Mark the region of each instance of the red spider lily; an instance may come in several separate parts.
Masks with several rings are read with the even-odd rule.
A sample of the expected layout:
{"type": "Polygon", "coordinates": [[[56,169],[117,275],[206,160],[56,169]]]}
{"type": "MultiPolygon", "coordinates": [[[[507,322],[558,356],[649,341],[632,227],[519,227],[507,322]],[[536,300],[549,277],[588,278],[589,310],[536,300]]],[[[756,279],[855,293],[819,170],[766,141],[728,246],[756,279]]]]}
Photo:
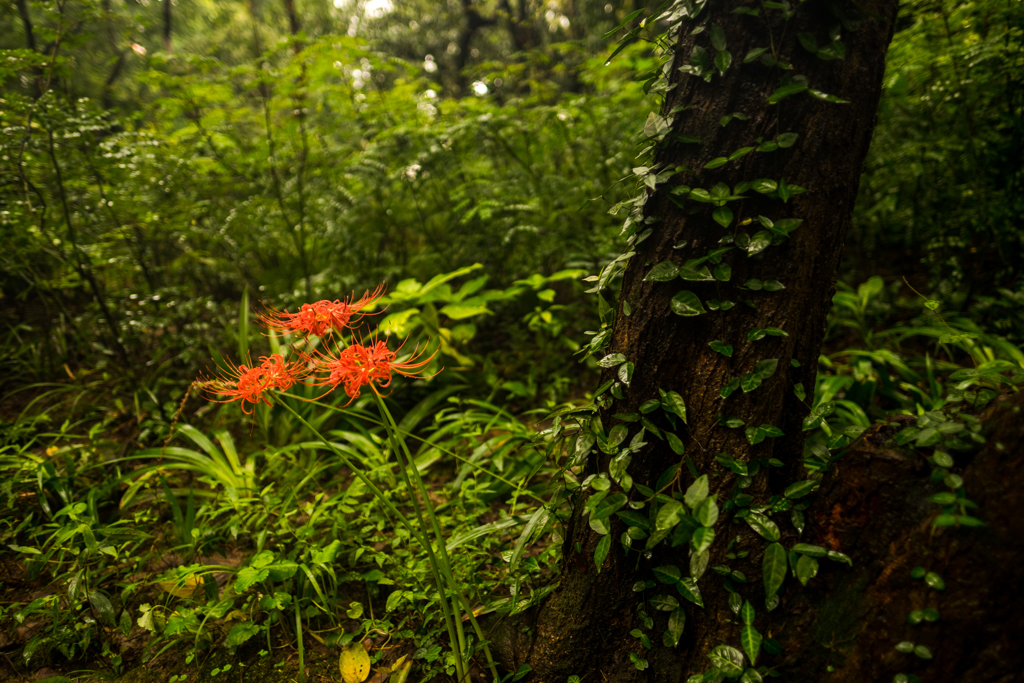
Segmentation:
{"type": "Polygon", "coordinates": [[[275,354],[268,357],[261,357],[259,366],[249,365],[234,366],[232,363],[224,372],[224,376],[215,379],[207,385],[207,390],[216,396],[227,397],[222,400],[211,398],[215,402],[227,403],[240,400],[244,414],[251,414],[251,410],[246,410],[246,403],[257,404],[261,402],[269,406],[273,406],[264,393],[271,390],[286,390],[301,379],[302,372],[301,363],[286,363],[280,355],[275,354]]]}
{"type": "Polygon", "coordinates": [[[331,301],[323,300],[310,304],[302,304],[300,311],[295,313],[268,308],[267,313],[259,317],[260,321],[269,328],[282,333],[294,332],[307,336],[311,335],[320,337],[352,327],[352,322],[362,316],[361,310],[375,303],[383,294],[386,287],[382,284],[372,291],[366,291],[360,299],[354,301],[350,298],[331,301]]]}
{"type": "Polygon", "coordinates": [[[389,386],[393,372],[408,377],[420,377],[419,372],[434,359],[436,351],[424,359],[420,360],[427,349],[415,350],[408,360],[396,363],[397,351],[390,351],[384,341],[378,341],[369,345],[353,344],[343,348],[334,355],[318,353],[313,357],[314,371],[327,373],[316,386],[329,386],[333,389],[342,384],[350,399],[358,398],[362,387],[369,385],[375,392],[377,387],[383,388],[389,386]]]}

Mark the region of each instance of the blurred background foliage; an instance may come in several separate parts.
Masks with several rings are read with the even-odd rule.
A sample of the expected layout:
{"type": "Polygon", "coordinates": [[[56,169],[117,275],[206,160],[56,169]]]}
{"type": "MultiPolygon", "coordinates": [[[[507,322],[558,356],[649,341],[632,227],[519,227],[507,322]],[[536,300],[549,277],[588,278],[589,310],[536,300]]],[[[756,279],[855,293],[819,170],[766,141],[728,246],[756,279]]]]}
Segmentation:
{"type": "MultiPolygon", "coordinates": [[[[557,546],[521,562],[525,545],[555,523],[536,502],[561,421],[540,419],[563,402],[585,400],[596,377],[572,357],[611,305],[584,295],[581,280],[619,254],[619,223],[607,210],[635,190],[631,172],[644,119],[658,103],[643,88],[658,64],[649,46],[635,44],[606,65],[613,43],[604,34],[654,1],[502,0],[5,0],[0,18],[0,327],[0,430],[5,542],[44,553],[52,579],[106,567],[85,595],[104,619],[123,613],[155,635],[198,634],[191,622],[167,628],[141,608],[139,583],[123,583],[99,549],[130,520],[190,561],[234,543],[311,563],[346,528],[377,539],[379,512],[339,478],[339,467],[296,420],[261,406],[254,418],[186,396],[192,381],[223,357],[258,356],[286,347],[252,323],[252,310],[358,295],[386,280],[390,290],[371,325],[437,350],[434,380],[409,383],[392,397],[421,442],[416,461],[453,495],[448,528],[471,560],[461,570],[474,581],[511,581],[510,604],[526,595],[525,580],[556,560],[557,546]],[[160,447],[175,420],[196,425],[179,432],[166,466],[160,447]],[[526,535],[508,545],[508,530],[525,523],[526,535]],[[508,555],[504,570],[487,564],[497,551],[508,555]],[[287,513],[292,508],[305,516],[297,531],[287,513]],[[164,502],[142,512],[139,500],[164,502]]],[[[887,414],[939,410],[962,367],[1024,368],[1024,243],[1024,4],[1018,0],[911,0],[904,3],[890,53],[876,133],[864,174],[813,403],[837,401],[833,433],[850,436],[887,414]]],[[[363,460],[384,483],[393,477],[379,427],[367,426],[364,402],[309,404],[317,393],[305,388],[289,404],[363,460]]],[[[375,596],[381,581],[365,564],[405,572],[403,560],[344,541],[351,575],[332,576],[330,600],[316,582],[286,586],[296,601],[265,606],[267,629],[289,609],[337,608],[330,618],[361,620],[343,588],[346,581],[364,581],[375,596]]],[[[102,637],[55,613],[31,652],[56,648],[70,658],[97,651],[102,637]]],[[[0,610],[0,621],[50,609],[33,603],[0,610]]],[[[140,544],[120,550],[155,572],[140,544]]],[[[189,619],[220,619],[196,606],[189,619]]]]}

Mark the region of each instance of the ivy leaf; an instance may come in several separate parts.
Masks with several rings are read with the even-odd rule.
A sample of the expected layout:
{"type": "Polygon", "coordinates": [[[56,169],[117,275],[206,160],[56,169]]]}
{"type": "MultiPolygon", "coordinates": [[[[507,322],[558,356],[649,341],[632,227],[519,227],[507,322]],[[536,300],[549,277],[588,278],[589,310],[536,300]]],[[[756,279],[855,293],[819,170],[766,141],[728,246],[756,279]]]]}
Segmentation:
{"type": "Polygon", "coordinates": [[[759,655],[762,641],[762,636],[752,625],[746,624],[741,629],[741,643],[752,664],[756,666],[756,661],[759,655]]]}
{"type": "Polygon", "coordinates": [[[776,181],[769,179],[758,179],[754,181],[751,187],[754,191],[763,194],[767,194],[776,191],[778,187],[778,185],[776,181]]]}
{"type": "Polygon", "coordinates": [[[736,389],[740,387],[741,379],[733,377],[726,385],[720,388],[720,396],[724,399],[731,395],[736,389]]]}
{"type": "Polygon", "coordinates": [[[748,256],[753,256],[764,251],[767,247],[771,245],[772,233],[767,230],[761,230],[753,235],[747,249],[748,256]]]}
{"type": "Polygon", "coordinates": [[[688,488],[684,496],[684,501],[688,507],[692,510],[696,509],[707,497],[709,492],[708,476],[705,474],[696,479],[688,488]]]}
{"type": "Polygon", "coordinates": [[[768,379],[774,375],[777,369],[778,363],[778,359],[767,359],[757,363],[754,368],[753,373],[763,380],[768,379]]]}
{"type": "Polygon", "coordinates": [[[784,133],[778,136],[777,141],[780,148],[787,148],[791,146],[795,143],[798,138],[798,134],[790,132],[791,133],[784,133]]]}
{"type": "Polygon", "coordinates": [[[767,48],[752,48],[743,59],[743,63],[748,63],[754,61],[767,51],[767,48]]]}
{"type": "Polygon", "coordinates": [[[730,646],[722,644],[715,647],[708,656],[711,661],[712,665],[728,678],[736,678],[743,674],[744,657],[742,652],[730,646]]]}
{"type": "Polygon", "coordinates": [[[763,560],[763,578],[767,601],[776,596],[785,579],[788,564],[786,549],[780,544],[774,541],[766,549],[763,560]]]}
{"type": "Polygon", "coordinates": [[[715,55],[715,64],[721,75],[731,66],[732,60],[732,54],[727,50],[722,50],[715,55]]]}
{"type": "Polygon", "coordinates": [[[643,280],[648,281],[667,281],[677,278],[679,271],[679,266],[671,261],[667,260],[656,264],[643,280]]]}
{"type": "Polygon", "coordinates": [[[756,615],[755,610],[749,601],[744,601],[740,615],[742,620],[745,625],[752,625],[756,615]]]}
{"type": "Polygon", "coordinates": [[[749,526],[760,535],[767,540],[773,543],[778,542],[781,536],[778,526],[772,520],[765,516],[757,513],[751,513],[745,519],[749,526]]]}
{"type": "Polygon", "coordinates": [[[718,340],[715,340],[709,343],[711,349],[727,357],[732,357],[733,347],[718,340]]]}
{"type": "Polygon", "coordinates": [[[702,527],[695,530],[692,535],[690,541],[691,550],[695,553],[702,553],[709,548],[714,540],[715,534],[713,529],[706,527],[702,527]]]}
{"type": "Polygon", "coordinates": [[[696,508],[694,515],[701,524],[705,527],[713,527],[719,516],[719,510],[714,496],[709,496],[696,508]]]}
{"type": "Polygon", "coordinates": [[[672,585],[676,584],[681,579],[681,571],[676,565],[666,565],[664,566],[655,567],[652,571],[656,579],[665,584],[672,585]]]}
{"type": "Polygon", "coordinates": [[[665,392],[660,390],[662,406],[666,411],[674,414],[681,418],[684,423],[687,423],[687,415],[685,403],[680,395],[674,391],[665,392]]]}
{"type": "Polygon", "coordinates": [[[791,499],[796,499],[805,496],[818,488],[821,482],[814,480],[804,480],[794,483],[787,487],[784,492],[784,497],[791,499]]]}
{"type": "Polygon", "coordinates": [[[683,264],[680,268],[679,277],[684,280],[693,281],[709,281],[714,279],[707,266],[703,266],[683,264]]]}
{"type": "Polygon", "coordinates": [[[744,393],[748,393],[754,390],[760,386],[762,382],[761,378],[755,373],[749,373],[740,379],[740,385],[742,388],[744,393]]]}
{"type": "Polygon", "coordinates": [[[696,294],[688,290],[682,290],[675,295],[671,300],[670,305],[672,312],[678,315],[687,317],[701,315],[707,313],[696,294]]]}
{"type": "Polygon", "coordinates": [[[732,269],[730,265],[725,263],[720,264],[714,269],[713,274],[716,279],[720,281],[728,281],[731,279],[732,269]]]}
{"type": "Polygon", "coordinates": [[[733,218],[733,212],[729,207],[723,206],[714,210],[712,216],[717,223],[723,227],[727,228],[730,224],[733,218]]]}
{"type": "Polygon", "coordinates": [[[777,280],[767,280],[763,282],[763,289],[770,292],[779,291],[786,288],[785,286],[777,280]]]}
{"type": "Polygon", "coordinates": [[[600,539],[595,550],[594,556],[594,560],[597,571],[599,573],[609,553],[611,545],[611,534],[606,534],[600,539]]]}
{"type": "Polygon", "coordinates": [[[679,643],[684,630],[686,617],[684,611],[681,607],[672,611],[669,616],[667,633],[671,644],[665,643],[671,647],[676,647],[679,643]]]}
{"type": "Polygon", "coordinates": [[[746,427],[745,436],[750,445],[756,445],[764,441],[766,434],[764,430],[758,427],[746,427]]]}
{"type": "Polygon", "coordinates": [[[711,24],[710,29],[710,37],[711,43],[715,50],[720,51],[725,50],[727,46],[726,36],[724,31],[718,24],[711,24]]]}
{"type": "Polygon", "coordinates": [[[674,527],[685,513],[680,502],[673,499],[665,503],[658,512],[655,525],[657,531],[668,530],[674,527]]]}
{"type": "Polygon", "coordinates": [[[817,574],[819,566],[818,562],[815,558],[805,555],[800,555],[795,569],[797,578],[805,587],[807,582],[817,574]]]}
{"type": "Polygon", "coordinates": [[[620,353],[613,353],[608,355],[607,355],[598,362],[599,366],[603,368],[609,368],[614,367],[623,363],[626,361],[626,357],[620,353]]]}
{"type": "Polygon", "coordinates": [[[775,233],[781,236],[786,237],[802,223],[804,219],[787,218],[775,222],[771,229],[775,233]]]}
{"type": "Polygon", "coordinates": [[[692,578],[682,578],[676,585],[677,589],[682,596],[691,602],[702,608],[704,608],[702,596],[696,583],[692,578]]]}
{"type": "Polygon", "coordinates": [[[775,90],[768,98],[768,104],[775,104],[789,96],[808,90],[808,85],[804,82],[797,82],[784,85],[775,90]]]}

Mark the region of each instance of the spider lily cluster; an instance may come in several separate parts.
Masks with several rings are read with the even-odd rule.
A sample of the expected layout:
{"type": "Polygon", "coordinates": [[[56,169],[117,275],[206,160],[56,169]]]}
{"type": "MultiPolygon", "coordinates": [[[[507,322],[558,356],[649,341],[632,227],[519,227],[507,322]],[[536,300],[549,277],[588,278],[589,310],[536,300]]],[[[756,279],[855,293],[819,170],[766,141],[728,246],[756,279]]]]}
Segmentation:
{"type": "Polygon", "coordinates": [[[269,329],[277,333],[294,335],[307,342],[313,337],[320,338],[325,349],[298,350],[298,360],[287,362],[278,354],[260,357],[258,364],[230,365],[218,376],[205,384],[214,401],[226,403],[239,401],[244,413],[251,414],[253,407],[260,403],[271,405],[268,394],[273,391],[285,391],[300,382],[327,388],[326,394],[342,385],[350,401],[359,397],[363,387],[368,386],[375,392],[390,385],[394,373],[417,378],[437,353],[424,357],[426,350],[417,348],[404,361],[397,360],[402,344],[395,350],[388,349],[387,342],[373,338],[368,344],[345,339],[345,331],[356,331],[367,314],[365,310],[373,307],[384,293],[384,286],[379,286],[372,292],[366,291],[362,297],[302,304],[300,311],[293,313],[270,308],[257,319],[269,329]]]}

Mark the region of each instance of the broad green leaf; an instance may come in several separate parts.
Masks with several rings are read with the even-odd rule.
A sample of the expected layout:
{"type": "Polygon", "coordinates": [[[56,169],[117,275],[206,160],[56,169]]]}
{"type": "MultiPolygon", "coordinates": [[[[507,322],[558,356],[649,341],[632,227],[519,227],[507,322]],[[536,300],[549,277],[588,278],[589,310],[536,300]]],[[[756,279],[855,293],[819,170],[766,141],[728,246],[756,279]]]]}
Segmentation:
{"type": "Polygon", "coordinates": [[[679,273],[679,266],[671,261],[667,260],[659,263],[654,266],[644,279],[647,281],[668,281],[676,278],[679,273]]]}
{"type": "Polygon", "coordinates": [[[685,514],[685,510],[680,502],[673,499],[665,503],[659,510],[656,519],[655,529],[660,531],[672,529],[679,521],[681,517],[685,514]]]}
{"type": "Polygon", "coordinates": [[[778,136],[777,140],[779,147],[783,148],[787,148],[791,146],[795,143],[798,138],[798,133],[784,133],[778,136]]]}
{"type": "Polygon", "coordinates": [[[687,421],[687,415],[685,403],[680,394],[674,391],[662,392],[662,397],[661,399],[663,408],[668,412],[672,413],[680,417],[685,424],[687,421]]]}
{"type": "Polygon", "coordinates": [[[776,181],[768,179],[758,179],[752,182],[752,189],[761,194],[766,194],[775,191],[778,186],[776,181]]]}
{"type": "Polygon", "coordinates": [[[791,83],[778,88],[768,97],[768,104],[774,104],[791,95],[805,91],[809,88],[806,82],[800,83],[791,83]]]}
{"type": "Polygon", "coordinates": [[[712,216],[716,223],[726,228],[729,226],[733,219],[733,212],[727,205],[722,207],[719,207],[714,210],[712,216]]]}
{"type": "Polygon", "coordinates": [[[225,644],[229,652],[233,653],[237,647],[250,639],[259,633],[261,627],[252,621],[244,621],[234,625],[231,629],[225,641],[225,644]]]}
{"type": "Polygon", "coordinates": [[[757,363],[753,369],[753,373],[763,380],[768,379],[774,375],[777,369],[778,363],[778,359],[767,359],[757,363]]]}
{"type": "Polygon", "coordinates": [[[672,611],[669,616],[667,633],[669,634],[671,641],[671,647],[677,646],[680,640],[684,630],[686,618],[684,610],[680,607],[672,611]]]}
{"type": "Polygon", "coordinates": [[[751,513],[745,519],[749,526],[762,537],[771,542],[778,542],[781,536],[779,528],[772,520],[765,516],[758,513],[751,513]]]}
{"type": "Polygon", "coordinates": [[[740,385],[744,393],[748,393],[758,388],[762,384],[762,379],[757,374],[752,372],[740,378],[740,385]]]}
{"type": "Polygon", "coordinates": [[[691,553],[690,562],[690,576],[694,581],[698,581],[706,571],[710,559],[710,555],[707,551],[700,553],[691,553]]]}
{"type": "Polygon", "coordinates": [[[722,74],[731,66],[732,60],[732,54],[727,50],[722,50],[715,55],[715,65],[722,74]]]}
{"type": "Polygon", "coordinates": [[[944,590],[945,584],[941,576],[933,572],[927,572],[924,577],[925,583],[929,586],[936,590],[944,590]]]}
{"type": "Polygon", "coordinates": [[[710,37],[711,43],[715,50],[720,51],[725,50],[727,46],[727,39],[724,31],[718,24],[711,24],[710,29],[710,37]]]}
{"type": "Polygon", "coordinates": [[[713,169],[718,168],[726,164],[729,160],[725,157],[718,157],[713,159],[707,163],[702,167],[705,169],[713,169]]]}
{"type": "Polygon", "coordinates": [[[685,452],[685,448],[682,441],[675,433],[669,432],[665,432],[665,436],[672,451],[678,455],[683,455],[685,452]]]}
{"type": "Polygon", "coordinates": [[[695,510],[694,515],[701,524],[705,527],[713,527],[719,516],[719,510],[714,496],[708,496],[695,510]]]}
{"type": "Polygon", "coordinates": [[[626,357],[620,353],[613,353],[607,355],[598,362],[599,366],[603,368],[611,368],[626,362],[626,357]]]}
{"type": "Polygon", "coordinates": [[[709,485],[707,475],[700,475],[688,488],[684,497],[684,501],[688,507],[692,510],[696,509],[707,497],[709,492],[709,485]]]}
{"type": "Polygon", "coordinates": [[[725,263],[722,263],[715,267],[713,274],[715,278],[720,281],[728,281],[731,279],[732,269],[730,265],[725,263]]]}
{"type": "Polygon", "coordinates": [[[722,644],[715,647],[708,656],[711,661],[713,666],[723,673],[727,678],[736,678],[742,675],[743,671],[744,657],[742,652],[737,649],[727,645],[722,644]]]}
{"type": "Polygon", "coordinates": [[[595,549],[594,558],[595,565],[598,573],[600,573],[602,565],[603,565],[609,553],[611,545],[611,534],[602,536],[595,549]]]}
{"type": "Polygon", "coordinates": [[[782,586],[786,575],[788,562],[786,550],[780,543],[773,542],[766,548],[763,560],[763,580],[767,599],[774,597],[782,586]]]}
{"type": "Polygon", "coordinates": [[[762,641],[762,635],[751,625],[747,624],[742,627],[740,636],[741,644],[744,650],[749,658],[752,665],[756,665],[756,661],[759,655],[762,641]]]}
{"type": "Polygon", "coordinates": [[[804,480],[794,483],[787,487],[784,492],[784,497],[791,499],[796,499],[807,495],[819,487],[820,482],[815,480],[804,480]]]}
{"type": "Polygon", "coordinates": [[[652,571],[655,578],[663,583],[670,585],[673,585],[678,582],[681,577],[681,571],[676,565],[664,565],[663,566],[655,567],[652,571]]]}
{"type": "Polygon", "coordinates": [[[703,553],[711,544],[714,541],[715,535],[713,528],[702,527],[695,530],[692,535],[690,541],[690,545],[693,552],[698,553],[703,553]]]}
{"type": "Polygon", "coordinates": [[[805,555],[800,555],[795,569],[796,575],[801,584],[806,586],[807,582],[817,574],[819,566],[818,562],[815,558],[805,555]]]}
{"type": "Polygon", "coordinates": [[[745,625],[752,625],[754,621],[756,614],[755,610],[749,601],[744,601],[744,602],[740,615],[742,620],[745,625]]]}
{"type": "Polygon", "coordinates": [[[704,607],[703,603],[702,596],[696,583],[692,578],[682,578],[676,585],[677,589],[682,596],[691,602],[702,608],[704,607]]]}
{"type": "Polygon", "coordinates": [[[491,311],[484,305],[472,305],[453,303],[445,306],[441,308],[440,313],[453,320],[460,320],[480,315],[491,314],[491,311]]]}
{"type": "Polygon", "coordinates": [[[820,546],[802,543],[798,543],[791,548],[795,552],[814,557],[823,557],[827,555],[827,549],[820,546]]]}
{"type": "Polygon", "coordinates": [[[747,667],[740,679],[740,683],[763,683],[763,677],[756,669],[747,667]]]}
{"type": "Polygon", "coordinates": [[[707,313],[699,298],[692,292],[688,290],[682,290],[675,295],[671,300],[670,305],[672,312],[681,316],[695,316],[707,313]]]}
{"type": "Polygon", "coordinates": [[[732,357],[733,347],[718,340],[716,340],[709,343],[709,346],[715,351],[727,357],[732,357]]]}

